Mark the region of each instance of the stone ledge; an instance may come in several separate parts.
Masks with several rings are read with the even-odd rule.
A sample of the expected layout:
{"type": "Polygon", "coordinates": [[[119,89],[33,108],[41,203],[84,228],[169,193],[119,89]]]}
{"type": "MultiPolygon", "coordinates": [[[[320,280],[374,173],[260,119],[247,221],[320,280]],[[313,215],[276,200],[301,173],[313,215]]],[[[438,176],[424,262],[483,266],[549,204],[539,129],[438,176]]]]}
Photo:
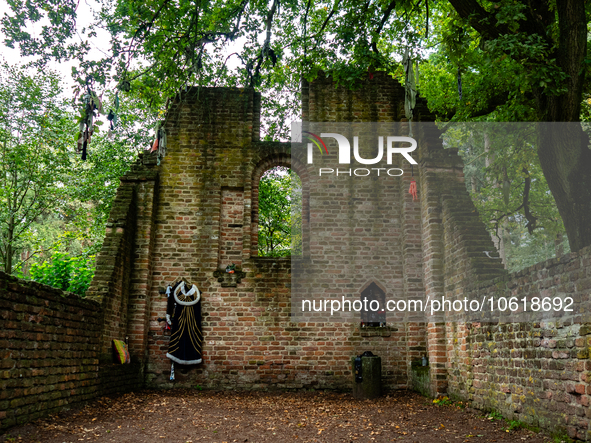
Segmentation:
{"type": "Polygon", "coordinates": [[[383,327],[366,327],[360,328],[360,336],[363,337],[371,337],[375,336],[390,337],[392,332],[391,328],[387,326],[383,327]]]}
{"type": "Polygon", "coordinates": [[[237,287],[238,284],[241,283],[242,279],[246,277],[246,273],[238,270],[231,274],[224,271],[216,270],[218,271],[214,271],[213,275],[221,285],[221,287],[237,287]]]}

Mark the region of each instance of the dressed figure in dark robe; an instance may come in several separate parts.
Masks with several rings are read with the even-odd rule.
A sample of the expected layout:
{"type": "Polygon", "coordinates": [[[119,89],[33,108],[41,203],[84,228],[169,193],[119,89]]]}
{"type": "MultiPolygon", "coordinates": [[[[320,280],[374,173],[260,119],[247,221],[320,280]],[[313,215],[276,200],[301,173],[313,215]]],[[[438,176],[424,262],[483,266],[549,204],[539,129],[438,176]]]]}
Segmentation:
{"type": "MultiPolygon", "coordinates": [[[[201,313],[200,292],[194,284],[188,292],[186,289],[185,282],[181,281],[169,290],[166,320],[171,326],[171,333],[168,353],[165,355],[174,362],[185,365],[198,364],[202,362],[202,347],[203,339],[201,329],[201,313]]],[[[171,380],[175,376],[171,373],[171,380]]]]}

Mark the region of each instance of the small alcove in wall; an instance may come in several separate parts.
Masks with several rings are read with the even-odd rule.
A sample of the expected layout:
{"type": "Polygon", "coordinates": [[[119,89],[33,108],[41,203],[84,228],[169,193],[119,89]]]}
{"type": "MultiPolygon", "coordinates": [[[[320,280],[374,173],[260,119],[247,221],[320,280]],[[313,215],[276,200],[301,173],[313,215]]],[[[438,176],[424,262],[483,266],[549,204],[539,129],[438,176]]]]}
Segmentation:
{"type": "Polygon", "coordinates": [[[385,308],[386,304],[385,295],[385,290],[381,288],[377,283],[371,282],[363,288],[359,296],[363,307],[360,313],[360,321],[362,327],[382,327],[386,325],[386,315],[385,308]]]}

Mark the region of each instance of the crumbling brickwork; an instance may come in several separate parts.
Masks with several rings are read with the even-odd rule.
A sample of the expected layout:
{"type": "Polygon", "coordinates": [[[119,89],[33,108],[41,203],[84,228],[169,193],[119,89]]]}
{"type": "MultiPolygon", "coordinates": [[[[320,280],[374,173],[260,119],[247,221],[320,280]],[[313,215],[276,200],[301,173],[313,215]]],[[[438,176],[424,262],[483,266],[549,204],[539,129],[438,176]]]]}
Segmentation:
{"type": "Polygon", "coordinates": [[[99,363],[100,338],[103,331],[103,313],[99,304],[42,284],[24,281],[0,272],[0,315],[1,321],[0,337],[0,430],[36,419],[50,413],[56,413],[68,406],[87,401],[97,396],[134,389],[142,385],[139,364],[129,365],[115,365],[110,362],[99,363]]]}
{"type": "MultiPolygon", "coordinates": [[[[591,440],[589,400],[591,395],[591,363],[589,354],[591,346],[591,327],[580,322],[581,313],[575,311],[572,317],[563,319],[515,323],[480,323],[467,321],[449,322],[446,329],[447,363],[449,378],[449,393],[470,401],[479,408],[498,411],[508,418],[551,429],[565,429],[571,438],[591,440]]],[[[487,281],[468,285],[465,292],[468,297],[476,293],[478,297],[516,297],[520,299],[525,296],[550,297],[561,295],[577,298],[588,298],[591,290],[591,247],[578,252],[544,262],[510,275],[487,281]]]]}
{"type": "MultiPolygon", "coordinates": [[[[350,358],[369,349],[381,357],[384,390],[410,387],[412,368],[427,353],[430,368],[421,373],[421,388],[435,395],[451,394],[484,409],[495,409],[508,416],[546,427],[563,426],[573,436],[590,440],[588,404],[590,394],[589,328],[576,320],[563,324],[475,323],[459,315],[414,317],[381,328],[360,328],[359,323],[300,322],[291,317],[291,264],[313,259],[321,248],[310,244],[310,229],[317,229],[308,205],[311,179],[305,167],[290,157],[290,143],[260,141],[260,95],[247,88],[189,88],[173,101],[165,125],[168,138],[167,152],[159,165],[155,154],[144,154],[122,180],[109,221],[105,243],[97,261],[96,275],[86,301],[71,302],[92,319],[86,323],[86,344],[93,347],[90,374],[98,380],[90,392],[81,381],[74,382],[70,391],[81,398],[107,389],[106,380],[119,380],[115,388],[193,386],[254,389],[299,388],[351,389],[350,358]],[[257,257],[258,185],[261,175],[272,166],[289,166],[300,175],[303,185],[303,249],[301,257],[275,258],[257,257]],[[163,327],[167,301],[165,287],[181,278],[198,286],[202,293],[203,365],[177,368],[175,384],[169,380],[171,362],[166,357],[170,335],[163,327]],[[129,337],[133,365],[110,370],[98,363],[107,357],[111,339],[129,337]],[[238,265],[235,275],[222,272],[230,262],[238,265]]],[[[409,171],[388,189],[388,201],[397,203],[385,209],[365,199],[379,222],[363,239],[364,247],[377,249],[376,237],[387,235],[398,240],[393,249],[371,257],[383,268],[383,278],[407,299],[479,297],[494,293],[528,294],[545,291],[576,292],[579,297],[588,296],[591,285],[591,249],[508,276],[494,253],[494,247],[465,189],[462,162],[455,149],[443,149],[438,129],[416,129],[418,167],[414,169],[418,190],[418,202],[408,194],[409,171]]],[[[302,83],[302,114],[304,122],[404,122],[404,89],[396,80],[378,71],[351,90],[334,84],[331,78],[322,75],[312,83],[302,83]]],[[[321,261],[314,262],[320,272],[328,270],[335,287],[348,285],[359,294],[372,283],[381,288],[380,280],[360,282],[321,261]]],[[[346,201],[368,190],[345,181],[344,189],[332,196],[334,207],[346,207],[346,201]]],[[[24,393],[10,370],[5,378],[9,391],[0,400],[5,407],[24,393]]],[[[9,306],[5,301],[10,324],[28,331],[30,321],[9,306]]],[[[326,236],[326,248],[336,248],[342,222],[337,220],[326,236]]],[[[418,99],[415,118],[419,121],[432,121],[425,102],[418,99]]],[[[33,417],[33,409],[22,414],[24,419],[33,417]]],[[[44,370],[40,375],[44,380],[51,373],[44,370]]],[[[34,297],[47,297],[37,290],[34,297]]]]}

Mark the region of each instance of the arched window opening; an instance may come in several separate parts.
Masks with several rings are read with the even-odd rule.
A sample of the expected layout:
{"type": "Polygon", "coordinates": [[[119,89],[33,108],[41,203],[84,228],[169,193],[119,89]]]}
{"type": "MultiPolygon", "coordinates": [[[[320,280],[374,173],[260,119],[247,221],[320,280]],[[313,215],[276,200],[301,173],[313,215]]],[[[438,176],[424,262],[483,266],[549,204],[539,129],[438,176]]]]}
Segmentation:
{"type": "Polygon", "coordinates": [[[258,206],[259,211],[258,218],[258,256],[283,257],[301,254],[302,248],[302,183],[297,173],[287,167],[277,166],[268,170],[261,176],[258,188],[258,195],[259,199],[258,206]]]}
{"type": "Polygon", "coordinates": [[[361,311],[361,327],[376,327],[385,326],[386,322],[385,301],[385,293],[379,286],[372,282],[366,289],[362,291],[360,298],[363,307],[361,311]]]}

